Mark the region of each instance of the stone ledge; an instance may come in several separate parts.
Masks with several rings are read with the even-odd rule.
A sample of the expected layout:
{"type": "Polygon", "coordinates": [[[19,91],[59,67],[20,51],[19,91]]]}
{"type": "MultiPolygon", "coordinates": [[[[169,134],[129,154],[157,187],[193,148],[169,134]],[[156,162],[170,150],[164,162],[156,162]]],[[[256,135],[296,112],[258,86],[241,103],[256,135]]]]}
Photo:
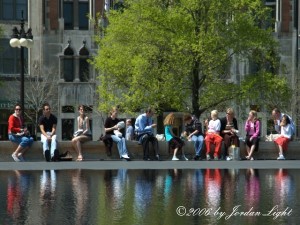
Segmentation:
{"type": "MultiPolygon", "coordinates": [[[[113,145],[112,152],[112,156],[108,157],[106,154],[106,150],[103,142],[99,141],[89,141],[82,145],[83,154],[85,159],[94,160],[99,160],[101,159],[106,160],[115,159],[119,159],[119,155],[115,144],[113,145]]],[[[259,147],[259,151],[254,153],[254,158],[263,160],[268,159],[276,159],[278,156],[278,150],[276,149],[276,145],[272,142],[267,142],[261,141],[259,147]]],[[[26,161],[44,161],[42,150],[42,146],[41,142],[34,142],[31,148],[26,152],[25,157],[26,161]]],[[[12,161],[11,154],[15,149],[17,147],[9,141],[0,141],[1,150],[0,153],[0,161],[12,161]]],[[[127,148],[132,159],[142,160],[143,154],[142,146],[135,141],[127,141],[127,148]]],[[[300,150],[299,152],[300,142],[298,141],[293,141],[289,143],[289,150],[285,153],[286,159],[300,159],[300,150]]],[[[59,141],[59,147],[60,153],[65,153],[63,152],[69,151],[75,161],[77,154],[72,147],[71,141],[59,141]]],[[[171,158],[168,148],[168,143],[164,141],[159,141],[160,154],[164,160],[171,158]]],[[[194,148],[192,142],[186,142],[185,148],[185,153],[190,160],[194,155],[194,148]]],[[[241,153],[241,157],[244,158],[245,154],[245,146],[242,141],[240,144],[241,153]]],[[[204,148],[202,151],[203,157],[205,156],[204,148]]],[[[150,149],[150,154],[154,152],[150,149]]]]}

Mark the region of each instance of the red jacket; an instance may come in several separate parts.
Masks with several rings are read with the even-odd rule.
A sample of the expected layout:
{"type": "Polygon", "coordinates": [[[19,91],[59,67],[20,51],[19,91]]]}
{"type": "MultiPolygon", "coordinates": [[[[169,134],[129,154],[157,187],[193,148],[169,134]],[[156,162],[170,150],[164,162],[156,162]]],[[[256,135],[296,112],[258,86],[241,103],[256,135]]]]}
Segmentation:
{"type": "Polygon", "coordinates": [[[8,122],[8,133],[20,133],[21,131],[22,126],[23,124],[23,120],[17,117],[13,114],[11,115],[10,116],[8,122]]]}

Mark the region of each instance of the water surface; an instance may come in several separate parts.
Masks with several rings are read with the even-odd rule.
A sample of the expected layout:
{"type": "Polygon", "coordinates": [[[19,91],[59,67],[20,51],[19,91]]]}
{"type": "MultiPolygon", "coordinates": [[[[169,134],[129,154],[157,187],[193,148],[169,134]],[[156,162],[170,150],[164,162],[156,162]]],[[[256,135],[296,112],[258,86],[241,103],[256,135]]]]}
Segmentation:
{"type": "Polygon", "coordinates": [[[86,225],[101,224],[144,225],[208,224],[279,224],[300,224],[299,170],[288,170],[278,169],[274,170],[234,169],[213,169],[185,170],[178,169],[164,170],[134,170],[121,169],[117,170],[65,170],[25,171],[0,171],[0,224],[41,224],[86,225]]]}

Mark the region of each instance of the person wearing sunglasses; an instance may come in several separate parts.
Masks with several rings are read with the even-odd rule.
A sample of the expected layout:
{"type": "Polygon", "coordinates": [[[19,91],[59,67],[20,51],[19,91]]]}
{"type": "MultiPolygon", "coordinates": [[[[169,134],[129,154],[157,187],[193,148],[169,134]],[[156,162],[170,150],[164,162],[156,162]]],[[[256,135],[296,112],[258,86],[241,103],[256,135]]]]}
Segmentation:
{"type": "Polygon", "coordinates": [[[21,111],[22,109],[20,105],[21,104],[16,104],[14,110],[15,108],[15,112],[11,115],[10,116],[8,122],[8,130],[9,140],[14,143],[18,145],[17,149],[13,152],[12,157],[16,162],[20,162],[24,161],[23,155],[31,146],[33,142],[33,138],[30,136],[29,132],[25,126],[24,125],[24,121],[21,115],[21,111]]]}

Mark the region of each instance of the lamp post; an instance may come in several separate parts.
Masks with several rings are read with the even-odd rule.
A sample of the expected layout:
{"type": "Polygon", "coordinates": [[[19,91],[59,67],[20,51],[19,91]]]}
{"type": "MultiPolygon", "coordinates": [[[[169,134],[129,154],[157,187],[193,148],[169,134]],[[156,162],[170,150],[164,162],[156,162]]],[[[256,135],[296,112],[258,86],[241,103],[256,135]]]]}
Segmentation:
{"type": "Polygon", "coordinates": [[[20,30],[17,29],[17,27],[14,27],[12,31],[12,35],[10,41],[11,48],[12,47],[16,47],[20,48],[20,54],[21,52],[20,59],[20,64],[21,68],[20,73],[20,83],[21,81],[20,88],[20,102],[22,110],[22,116],[24,119],[24,113],[25,109],[24,104],[24,69],[25,71],[24,64],[24,48],[31,48],[33,45],[33,37],[31,32],[31,28],[28,29],[26,33],[24,26],[25,23],[23,17],[23,11],[22,13],[22,18],[20,24],[20,30]]]}

